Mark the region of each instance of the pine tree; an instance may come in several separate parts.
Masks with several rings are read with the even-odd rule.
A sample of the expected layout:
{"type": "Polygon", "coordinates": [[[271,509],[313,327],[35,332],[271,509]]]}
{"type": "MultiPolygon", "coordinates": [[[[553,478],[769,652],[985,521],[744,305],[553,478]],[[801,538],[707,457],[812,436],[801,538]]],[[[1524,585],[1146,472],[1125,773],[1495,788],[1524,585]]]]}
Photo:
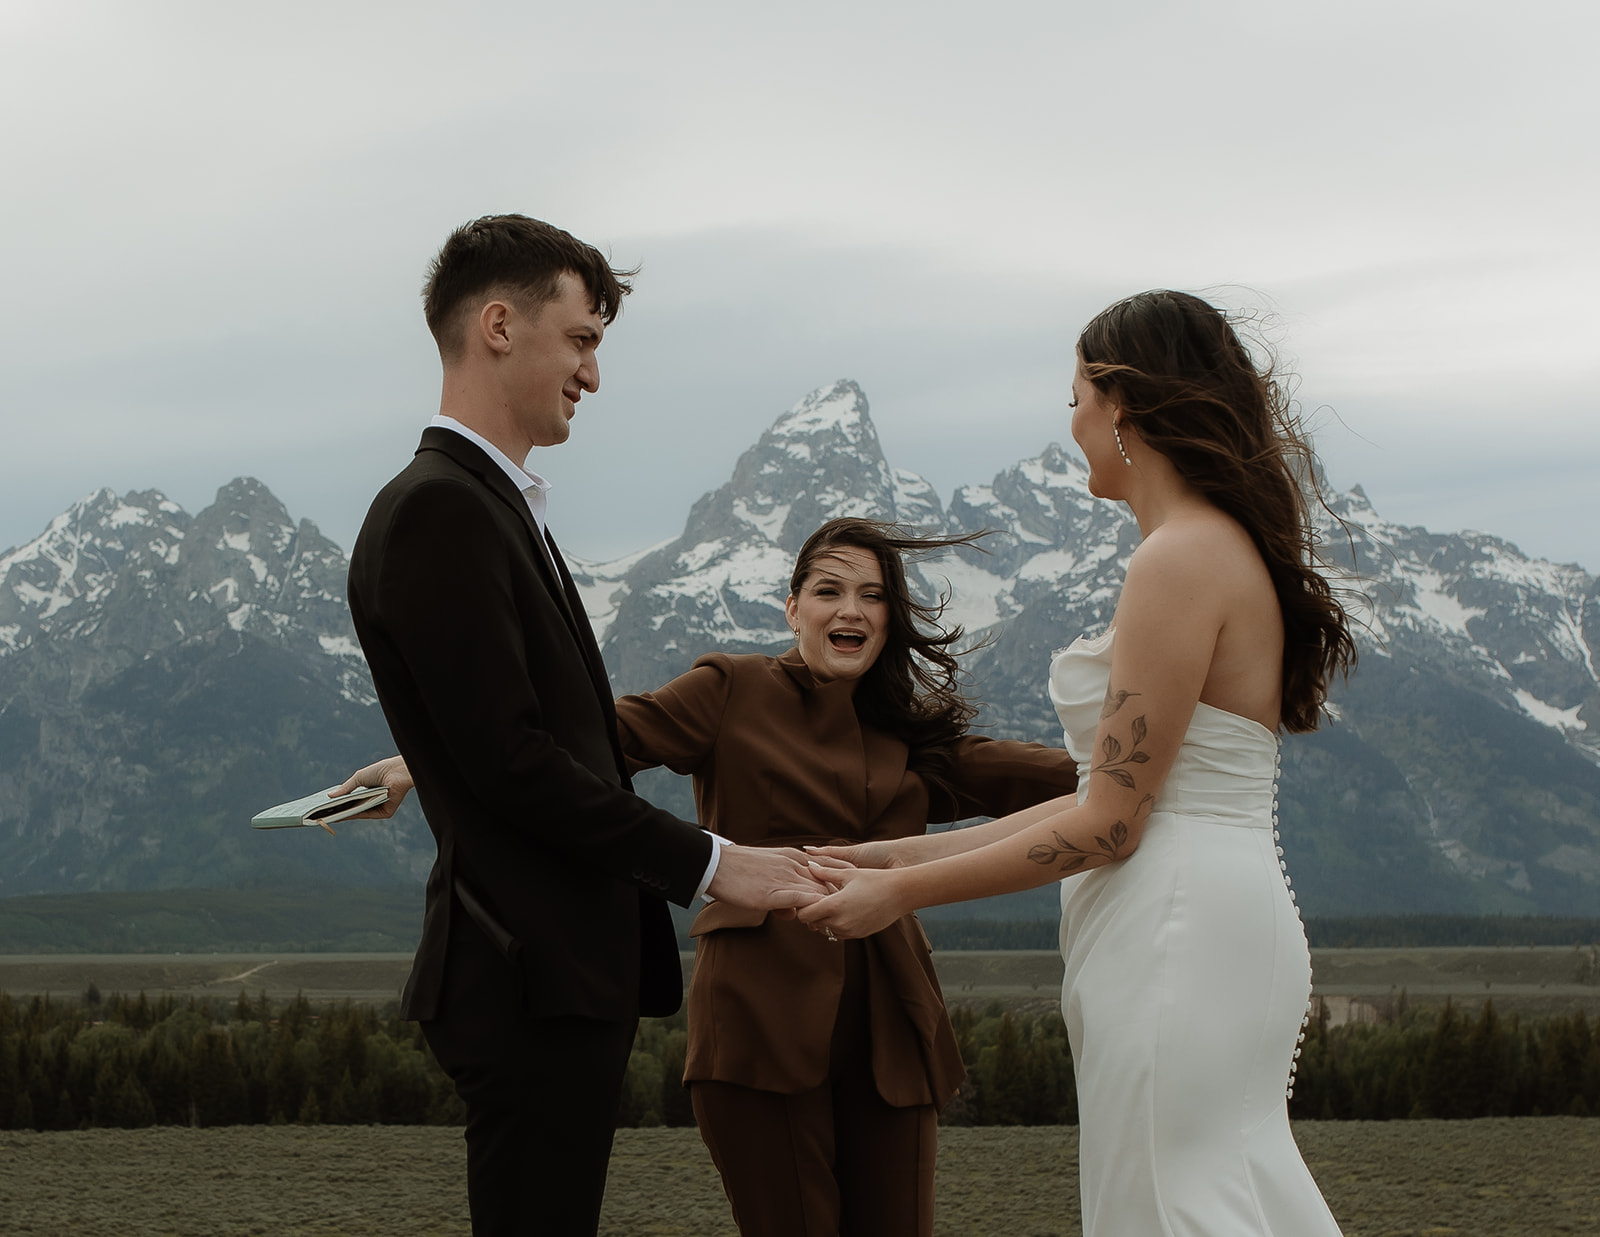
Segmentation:
{"type": "MultiPolygon", "coordinates": [[[[0,1014],[0,1130],[23,1128],[19,1118],[19,1109],[25,1094],[22,1083],[22,1075],[18,1068],[18,1054],[15,1039],[6,1035],[2,1014],[0,1014]]],[[[0,990],[0,1012],[8,1005],[8,998],[0,990]]]]}
{"type": "Polygon", "coordinates": [[[56,1104],[52,1128],[58,1131],[70,1131],[78,1128],[78,1118],[75,1104],[69,1091],[64,1088],[60,1091],[56,1104]]]}
{"type": "Polygon", "coordinates": [[[1467,1037],[1464,1088],[1470,1102],[1468,1116],[1507,1116],[1511,1113],[1514,1090],[1510,1041],[1501,1024],[1492,999],[1485,1002],[1467,1037]]]}
{"type": "Polygon", "coordinates": [[[1467,1086],[1467,1037],[1464,1023],[1451,1001],[1447,1000],[1430,1039],[1423,1065],[1420,1091],[1416,1103],[1417,1115],[1446,1119],[1456,1119],[1473,1115],[1474,1103],[1467,1086]]]}
{"type": "Polygon", "coordinates": [[[286,1021],[281,1023],[265,1072],[268,1119],[275,1121],[291,1120],[301,1109],[305,1103],[308,1079],[296,1053],[296,1039],[291,1025],[286,1021]]]}
{"type": "Polygon", "coordinates": [[[326,1117],[327,1123],[339,1125],[359,1123],[359,1095],[350,1071],[346,1069],[332,1092],[326,1117]]]}
{"type": "Polygon", "coordinates": [[[189,1092],[194,1121],[201,1126],[238,1125],[248,1118],[247,1090],[244,1077],[233,1054],[231,1037],[222,1029],[206,1029],[197,1033],[192,1040],[189,1057],[189,1092]]]}
{"type": "Polygon", "coordinates": [[[1017,1024],[1008,1010],[1001,1016],[995,1045],[991,1052],[984,1055],[985,1071],[985,1123],[993,1125],[1017,1125],[1023,1122],[1027,1107],[1028,1081],[1017,1024]]]}

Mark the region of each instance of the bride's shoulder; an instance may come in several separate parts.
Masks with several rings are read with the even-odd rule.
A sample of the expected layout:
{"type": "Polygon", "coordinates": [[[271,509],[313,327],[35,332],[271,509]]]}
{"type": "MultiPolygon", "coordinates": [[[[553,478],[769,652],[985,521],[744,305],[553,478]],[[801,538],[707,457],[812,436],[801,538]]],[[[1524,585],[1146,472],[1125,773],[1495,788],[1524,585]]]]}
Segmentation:
{"type": "Polygon", "coordinates": [[[1214,605],[1226,606],[1263,568],[1254,545],[1242,527],[1221,512],[1204,512],[1169,520],[1150,532],[1128,561],[1123,597],[1130,603],[1154,602],[1167,605],[1177,600],[1209,610],[1214,605]]]}
{"type": "Polygon", "coordinates": [[[1239,537],[1248,548],[1249,538],[1238,525],[1219,512],[1203,511],[1166,520],[1147,534],[1130,558],[1129,570],[1159,568],[1163,570],[1183,570],[1203,566],[1213,566],[1237,552],[1239,537]]]}

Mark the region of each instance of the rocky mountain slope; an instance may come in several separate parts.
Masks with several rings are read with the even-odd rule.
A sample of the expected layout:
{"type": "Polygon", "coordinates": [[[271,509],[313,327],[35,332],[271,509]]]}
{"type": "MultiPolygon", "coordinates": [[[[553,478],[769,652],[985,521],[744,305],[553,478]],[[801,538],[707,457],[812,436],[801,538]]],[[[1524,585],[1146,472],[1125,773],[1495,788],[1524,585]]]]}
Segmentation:
{"type": "Polygon", "coordinates": [[[193,517],[155,491],[118,496],[104,489],[61,513],[33,542],[0,555],[0,894],[191,885],[385,884],[425,873],[432,842],[417,816],[408,812],[393,830],[350,827],[336,840],[316,829],[261,834],[246,827],[255,810],[333,781],[391,746],[344,603],[346,557],[307,520],[296,525],[264,485],[243,478],[221,488],[214,504],[193,517]]]}
{"type": "MultiPolygon", "coordinates": [[[[1600,905],[1600,689],[1593,650],[1600,648],[1600,582],[1579,568],[1528,559],[1509,544],[1481,533],[1441,534],[1385,523],[1359,489],[1332,496],[1324,524],[1325,551],[1343,569],[1346,598],[1362,618],[1360,671],[1335,697],[1341,720],[1315,735],[1287,739],[1282,815],[1297,885],[1308,908],[1328,914],[1408,909],[1591,913],[1600,905]]],[[[947,616],[982,643],[968,662],[990,734],[1060,742],[1043,686],[1051,651],[1109,622],[1137,530],[1126,510],[1091,497],[1083,464],[1055,444],[981,485],[962,486],[945,507],[923,479],[888,466],[858,386],[842,381],[806,396],[741,457],[728,484],[697,502],[680,537],[641,556],[582,567],[589,602],[619,692],[662,683],[707,649],[774,652],[790,641],[781,609],[795,550],[821,519],[845,513],[905,521],[937,533],[992,528],[982,550],[964,548],[922,565],[917,575],[927,593],[951,595],[947,616]]],[[[1024,902],[1045,907],[1054,890],[1024,902]]]]}
{"type": "MultiPolygon", "coordinates": [[[[94,495],[57,518],[38,540],[0,556],[0,894],[172,884],[372,883],[416,878],[432,848],[414,815],[395,827],[352,826],[337,842],[305,832],[261,837],[242,827],[254,807],[329,781],[389,745],[343,604],[344,556],[307,522],[298,526],[259,483],[237,480],[192,519],[158,494],[94,495]]],[[[1359,489],[1331,497],[1325,542],[1363,619],[1361,670],[1336,696],[1339,721],[1315,735],[1287,739],[1281,816],[1302,905],[1313,913],[1424,910],[1591,913],[1600,905],[1600,582],[1579,568],[1532,560],[1487,534],[1436,534],[1383,522],[1359,489]]],[[[728,483],[694,503],[680,537],[612,563],[572,563],[619,692],[658,686],[708,650],[779,652],[791,639],[781,612],[795,550],[823,519],[847,513],[901,521],[935,532],[992,528],[983,549],[951,552],[914,568],[916,587],[950,597],[947,619],[964,624],[977,649],[967,660],[990,734],[1060,741],[1042,688],[1051,650],[1107,623],[1137,531],[1125,511],[1089,496],[1083,465],[1056,445],[943,503],[925,480],[888,464],[860,388],[843,380],[806,396],[742,455],[728,483]]],[[[656,774],[648,792],[685,813],[690,800],[676,778],[656,774]]],[[[1006,904],[997,914],[1049,913],[1052,889],[1006,904]]]]}

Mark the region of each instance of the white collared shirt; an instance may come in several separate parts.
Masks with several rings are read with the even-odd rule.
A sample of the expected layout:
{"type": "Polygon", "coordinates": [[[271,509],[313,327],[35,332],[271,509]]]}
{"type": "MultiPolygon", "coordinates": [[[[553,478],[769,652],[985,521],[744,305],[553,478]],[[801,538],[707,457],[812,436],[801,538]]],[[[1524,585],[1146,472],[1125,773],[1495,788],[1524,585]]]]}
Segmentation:
{"type": "Polygon", "coordinates": [[[430,428],[443,428],[459,434],[479,447],[497,464],[523,496],[541,536],[546,532],[547,494],[551,484],[543,477],[528,471],[509,457],[489,440],[457,420],[442,414],[436,414],[429,423],[430,428]]]}
{"type": "MultiPolygon", "coordinates": [[[[542,540],[546,531],[547,494],[551,484],[540,475],[528,472],[487,439],[459,421],[441,413],[433,416],[428,427],[445,429],[460,435],[483,450],[501,469],[523,496],[542,540]]],[[[711,834],[715,842],[708,864],[694,896],[712,901],[706,891],[716,872],[722,847],[731,844],[727,839],[711,834]]]]}

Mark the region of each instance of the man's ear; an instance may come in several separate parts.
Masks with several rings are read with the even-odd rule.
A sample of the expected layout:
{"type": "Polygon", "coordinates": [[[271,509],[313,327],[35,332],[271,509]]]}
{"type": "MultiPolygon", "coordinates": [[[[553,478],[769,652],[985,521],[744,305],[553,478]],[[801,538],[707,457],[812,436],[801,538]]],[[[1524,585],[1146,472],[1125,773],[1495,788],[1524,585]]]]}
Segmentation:
{"type": "Polygon", "coordinates": [[[504,300],[492,299],[484,304],[475,320],[476,332],[480,341],[492,353],[503,355],[511,352],[511,319],[514,309],[504,300]]]}

